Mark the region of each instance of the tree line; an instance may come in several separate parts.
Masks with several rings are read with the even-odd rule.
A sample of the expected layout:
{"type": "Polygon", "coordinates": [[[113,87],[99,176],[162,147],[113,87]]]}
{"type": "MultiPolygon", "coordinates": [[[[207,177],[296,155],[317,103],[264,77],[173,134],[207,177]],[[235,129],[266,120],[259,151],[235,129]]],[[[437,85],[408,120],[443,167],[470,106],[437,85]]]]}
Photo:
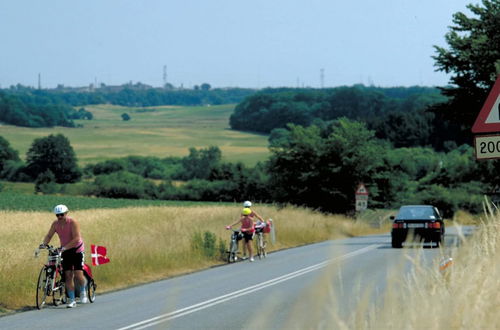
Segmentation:
{"type": "MultiPolygon", "coordinates": [[[[429,107],[447,101],[438,88],[415,87],[386,88],[357,86],[315,90],[294,89],[275,91],[262,91],[247,98],[237,106],[230,118],[230,126],[234,129],[276,134],[275,129],[285,129],[289,123],[304,126],[326,122],[343,117],[359,121],[365,122],[369,128],[374,130],[377,137],[390,141],[397,147],[430,146],[438,147],[437,143],[441,135],[435,128],[435,115],[428,111],[429,107]]],[[[446,136],[447,140],[454,138],[446,136]]]]}
{"type": "Polygon", "coordinates": [[[84,181],[79,185],[78,194],[101,197],[118,198],[207,201],[239,201],[243,199],[284,204],[302,205],[326,212],[349,213],[354,209],[354,191],[359,183],[364,183],[370,191],[369,207],[374,208],[393,208],[403,204],[432,204],[438,206],[448,218],[459,208],[479,213],[482,208],[482,196],[492,191],[499,180],[500,161],[475,162],[472,147],[465,145],[448,152],[439,152],[426,147],[396,148],[385,141],[375,137],[375,132],[367,128],[365,123],[341,118],[322,126],[312,125],[307,127],[289,124],[285,133],[277,139],[270,138],[271,158],[267,161],[250,168],[241,163],[222,162],[222,153],[218,147],[190,148],[187,157],[153,157],[131,156],[103,161],[80,168],[68,139],[61,134],[35,139],[27,153],[26,164],[20,160],[18,154],[5,139],[0,138],[0,178],[4,180],[34,182],[36,193],[65,193],[72,183],[84,181]]]}
{"type": "Polygon", "coordinates": [[[178,89],[172,90],[161,88],[137,88],[127,85],[117,88],[100,88],[93,91],[83,91],[72,89],[56,89],[44,90],[18,85],[8,89],[0,90],[0,121],[12,125],[30,127],[51,127],[56,126],[75,127],[74,119],[93,119],[92,114],[84,109],[82,106],[100,104],[111,104],[125,106],[141,107],[167,105],[213,105],[237,103],[256,91],[252,89],[235,88],[225,89],[211,89],[207,87],[195,89],[178,89]]]}

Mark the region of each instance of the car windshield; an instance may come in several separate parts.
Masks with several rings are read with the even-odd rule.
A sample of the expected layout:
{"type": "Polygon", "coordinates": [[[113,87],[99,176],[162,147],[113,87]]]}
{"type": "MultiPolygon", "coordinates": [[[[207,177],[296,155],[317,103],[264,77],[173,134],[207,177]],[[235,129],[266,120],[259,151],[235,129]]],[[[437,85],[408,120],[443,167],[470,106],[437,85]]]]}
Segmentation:
{"type": "Polygon", "coordinates": [[[396,218],[399,219],[436,219],[436,215],[433,208],[431,207],[402,207],[399,211],[399,212],[396,218]]]}

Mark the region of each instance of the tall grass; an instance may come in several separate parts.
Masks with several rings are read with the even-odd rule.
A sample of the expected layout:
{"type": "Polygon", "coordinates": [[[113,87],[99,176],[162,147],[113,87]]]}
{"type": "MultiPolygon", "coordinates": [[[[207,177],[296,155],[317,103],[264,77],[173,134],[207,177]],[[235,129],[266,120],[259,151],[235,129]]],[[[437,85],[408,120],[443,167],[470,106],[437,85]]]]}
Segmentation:
{"type": "MultiPolygon", "coordinates": [[[[435,260],[433,265],[424,264],[421,250],[415,254],[403,249],[402,261],[410,261],[413,266],[411,271],[407,276],[401,277],[403,263],[390,272],[387,280],[389,284],[384,292],[376,293],[369,283],[360,283],[357,293],[353,296],[354,306],[349,312],[347,316],[341,312],[343,303],[338,292],[334,292],[331,279],[336,276],[334,266],[325,272],[315,286],[309,289],[305,294],[315,298],[315,314],[305,319],[298,312],[288,321],[294,328],[323,329],[331,328],[336,329],[496,329],[500,323],[500,315],[498,308],[500,301],[500,213],[489,208],[472,238],[466,240],[457,227],[462,244],[445,253],[435,260]],[[442,270],[439,262],[446,256],[453,256],[453,263],[442,270]],[[374,299],[373,294],[381,294],[374,299]]],[[[295,308],[300,309],[300,302],[295,308]]],[[[309,302],[308,297],[303,298],[309,302]]]]}
{"type": "MultiPolygon", "coordinates": [[[[198,232],[211,232],[220,240],[229,241],[229,232],[223,227],[238,218],[239,207],[221,205],[203,205],[190,207],[168,206],[153,206],[106,209],[81,210],[69,213],[81,223],[82,235],[86,243],[87,263],[89,263],[90,244],[103,245],[108,249],[109,264],[94,267],[94,275],[99,286],[98,291],[103,292],[193,271],[211,266],[223,262],[219,260],[208,258],[192,250],[192,237],[198,232]]],[[[33,305],[37,275],[44,261],[44,255],[39,259],[33,259],[33,251],[43,239],[54,217],[48,212],[0,211],[1,226],[0,232],[0,308],[15,309],[33,305]]],[[[271,250],[281,249],[338,237],[350,236],[372,232],[374,229],[360,221],[356,222],[340,216],[329,216],[298,208],[285,208],[281,209],[271,206],[264,206],[256,208],[262,216],[273,218],[276,230],[276,243],[270,246],[271,250]]],[[[58,237],[53,237],[51,244],[58,245],[58,237]]]]}

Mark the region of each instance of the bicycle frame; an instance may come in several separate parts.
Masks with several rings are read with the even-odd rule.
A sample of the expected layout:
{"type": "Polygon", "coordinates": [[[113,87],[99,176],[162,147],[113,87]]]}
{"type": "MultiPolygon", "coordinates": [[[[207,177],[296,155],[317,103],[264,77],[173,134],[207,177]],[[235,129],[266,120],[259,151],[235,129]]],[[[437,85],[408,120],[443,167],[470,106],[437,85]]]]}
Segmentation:
{"type": "Polygon", "coordinates": [[[230,243],[228,254],[228,261],[229,263],[234,262],[237,260],[238,246],[238,241],[241,240],[241,233],[239,230],[235,230],[233,229],[231,234],[231,238],[230,243]]]}
{"type": "MultiPolygon", "coordinates": [[[[46,301],[45,301],[48,296],[52,296],[54,305],[57,305],[65,301],[65,287],[64,274],[62,268],[62,257],[58,249],[51,246],[47,246],[44,248],[48,250],[47,260],[40,272],[37,283],[36,304],[37,308],[40,309],[45,305],[46,301]],[[60,297],[56,297],[57,293],[59,293],[60,297]]],[[[35,257],[37,257],[40,252],[40,248],[35,251],[35,257]]]]}
{"type": "Polygon", "coordinates": [[[265,241],[263,229],[261,228],[262,229],[258,229],[255,234],[256,238],[256,248],[257,254],[260,259],[267,256],[266,247],[266,243],[265,241]]]}

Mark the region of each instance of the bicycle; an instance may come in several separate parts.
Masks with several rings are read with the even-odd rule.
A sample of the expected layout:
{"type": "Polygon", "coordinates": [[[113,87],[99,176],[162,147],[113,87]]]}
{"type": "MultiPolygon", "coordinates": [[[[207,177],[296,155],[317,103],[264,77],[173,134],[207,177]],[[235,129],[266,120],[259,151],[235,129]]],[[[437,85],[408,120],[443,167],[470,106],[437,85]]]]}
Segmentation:
{"type": "Polygon", "coordinates": [[[231,235],[229,250],[227,251],[228,255],[227,259],[228,263],[232,263],[237,261],[238,247],[238,241],[242,239],[244,235],[238,230],[234,230],[233,228],[231,235]]]}
{"type": "MultiPolygon", "coordinates": [[[[41,249],[48,249],[48,254],[47,261],[41,270],[38,277],[36,293],[36,305],[37,309],[42,309],[46,302],[47,297],[52,296],[54,305],[56,306],[67,303],[69,297],[66,292],[64,274],[62,266],[62,253],[59,249],[49,245],[41,246],[35,251],[35,257],[38,257],[41,249]]],[[[86,264],[83,265],[83,271],[87,281],[87,285],[86,289],[88,298],[90,303],[94,303],[96,294],[95,293],[97,286],[92,276],[91,268],[86,264]]],[[[79,297],[79,292],[75,291],[75,297],[79,297]]]]}
{"type": "Polygon", "coordinates": [[[41,269],[38,277],[36,293],[36,305],[37,309],[41,309],[45,306],[47,297],[52,296],[54,306],[57,306],[68,301],[67,300],[65,285],[64,276],[62,266],[62,258],[60,250],[51,246],[46,246],[44,247],[39,247],[35,252],[35,257],[38,257],[41,248],[44,248],[48,250],[48,254],[47,261],[41,269]]]}
{"type": "Polygon", "coordinates": [[[270,225],[264,222],[259,222],[253,227],[255,228],[256,244],[256,249],[259,259],[265,258],[267,256],[267,252],[266,249],[267,243],[265,240],[264,234],[268,232],[269,231],[265,229],[270,225]]]}

